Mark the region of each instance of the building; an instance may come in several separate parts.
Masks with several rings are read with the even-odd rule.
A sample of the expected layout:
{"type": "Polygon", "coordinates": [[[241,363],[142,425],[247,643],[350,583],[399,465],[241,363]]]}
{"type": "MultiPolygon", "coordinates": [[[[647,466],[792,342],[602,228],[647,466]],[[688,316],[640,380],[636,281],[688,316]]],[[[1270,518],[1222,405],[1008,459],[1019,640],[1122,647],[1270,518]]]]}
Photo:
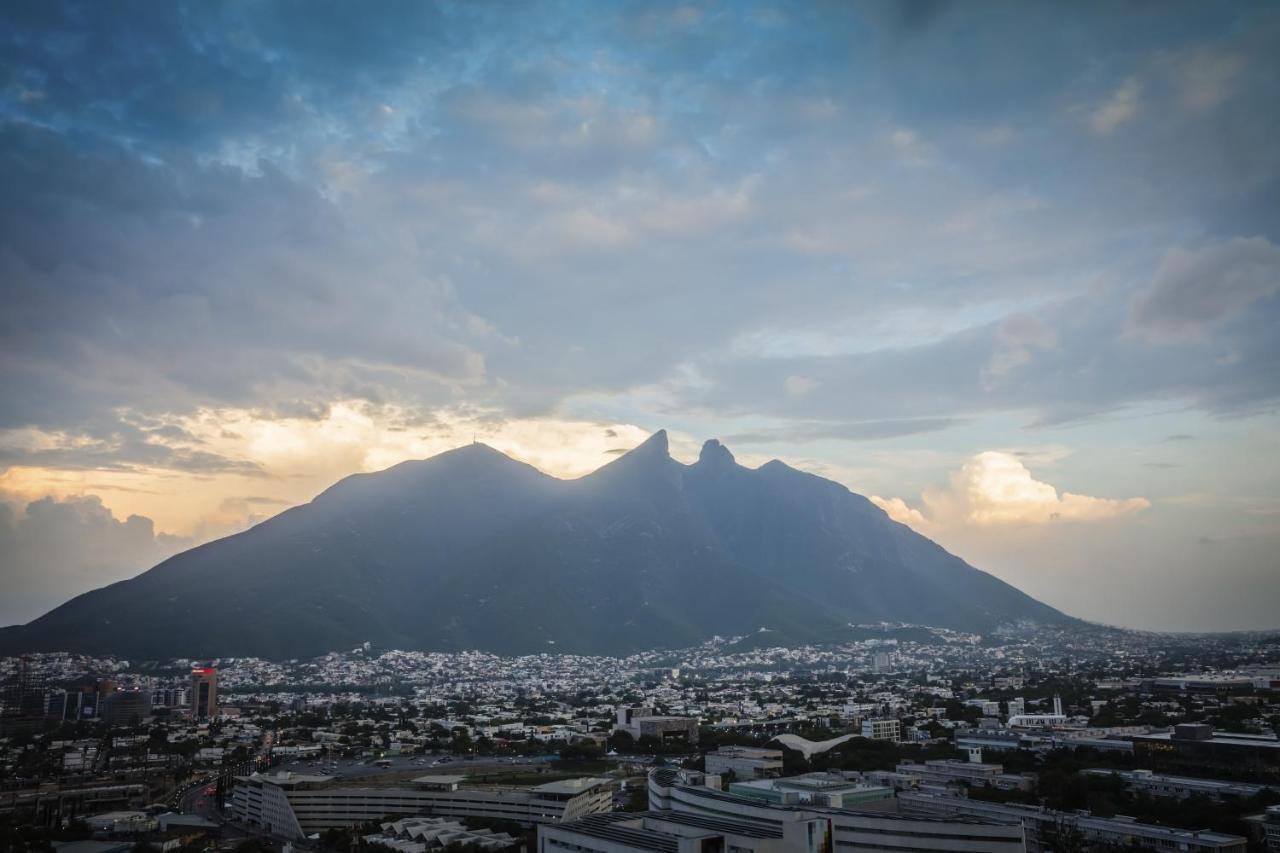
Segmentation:
{"type": "Polygon", "coordinates": [[[137,690],[113,691],[107,698],[101,710],[100,716],[107,724],[115,726],[125,726],[138,725],[151,715],[150,695],[137,690]]]}
{"type": "Polygon", "coordinates": [[[766,802],[789,805],[806,804],[837,808],[868,804],[893,799],[892,787],[867,784],[861,781],[848,779],[838,774],[815,772],[784,778],[755,780],[731,783],[728,788],[729,793],[766,802]]]}
{"type": "Polygon", "coordinates": [[[892,658],[890,654],[886,652],[878,652],[873,655],[872,664],[873,673],[886,673],[890,671],[892,664],[892,658]]]}
{"type": "Polygon", "coordinates": [[[820,817],[800,817],[775,827],[752,822],[683,813],[650,811],[638,813],[618,813],[594,815],[563,824],[538,826],[538,853],[556,853],[561,850],[582,853],[721,853],[728,850],[737,853],[823,853],[830,850],[830,821],[820,817]]]}
{"type": "Polygon", "coordinates": [[[192,667],[190,697],[192,718],[198,720],[212,719],[218,715],[217,690],[217,675],[216,670],[212,665],[192,667]]]}
{"type": "Polygon", "coordinates": [[[941,760],[929,760],[922,763],[900,762],[896,769],[897,773],[913,777],[926,785],[961,785],[965,787],[993,788],[1003,790],[1032,790],[1035,782],[1034,774],[1005,774],[1001,764],[985,763],[980,761],[981,751],[971,752],[971,761],[941,760]]]}
{"type": "Polygon", "coordinates": [[[671,812],[715,819],[741,821],[784,832],[788,824],[798,821],[827,820],[830,825],[830,844],[820,849],[838,853],[864,853],[946,851],[973,853],[1025,853],[1024,832],[1020,824],[971,817],[949,818],[915,817],[888,810],[896,805],[891,799],[853,808],[836,808],[807,803],[775,803],[720,791],[718,778],[700,773],[663,768],[650,771],[648,778],[649,812],[671,812]]]}
{"type": "Polygon", "coordinates": [[[44,723],[47,701],[44,681],[31,665],[31,659],[25,656],[19,659],[17,672],[0,687],[0,736],[20,732],[29,732],[39,729],[44,723]]]}
{"type": "Polygon", "coordinates": [[[1185,675],[1153,678],[1144,680],[1141,685],[1142,691],[1150,693],[1191,693],[1224,695],[1231,693],[1249,692],[1257,688],[1265,689],[1269,686],[1267,680],[1251,675],[1200,674],[1202,675],[1185,675]]]}
{"type": "Polygon", "coordinates": [[[1266,786],[1223,780],[1207,779],[1157,774],[1149,770],[1122,771],[1098,768],[1081,771],[1096,776],[1115,776],[1124,780],[1129,790],[1159,797],[1185,798],[1195,795],[1203,796],[1216,800],[1253,797],[1263,791],[1266,786]]]}
{"type": "Polygon", "coordinates": [[[625,732],[638,742],[643,737],[652,737],[661,741],[682,740],[693,746],[698,742],[698,728],[696,719],[687,717],[657,715],[653,708],[639,708],[619,708],[613,732],[625,732]]]}
{"type": "Polygon", "coordinates": [[[49,693],[46,703],[46,719],[61,721],[68,720],[73,721],[94,714],[96,690],[92,687],[84,687],[77,689],[61,690],[49,693]]]}
{"type": "Polygon", "coordinates": [[[590,778],[556,781],[528,788],[496,786],[463,787],[464,776],[427,776],[412,780],[411,787],[395,786],[347,787],[328,776],[307,776],[283,772],[270,776],[257,774],[236,778],[230,802],[235,819],[258,826],[275,835],[288,838],[299,838],[334,827],[347,827],[394,816],[426,816],[456,818],[485,818],[515,821],[527,825],[571,820],[585,815],[609,810],[612,806],[612,788],[609,780],[590,778]]]}
{"type": "Polygon", "coordinates": [[[113,835],[131,835],[154,831],[158,825],[156,820],[153,816],[141,811],[128,811],[112,811],[84,817],[87,828],[92,832],[113,835]]]}
{"type": "Polygon", "coordinates": [[[861,736],[871,740],[879,740],[896,742],[901,740],[901,721],[893,718],[878,718],[874,719],[863,719],[861,726],[861,736]]]}
{"type": "Polygon", "coordinates": [[[101,718],[104,706],[108,698],[116,691],[117,687],[115,680],[110,678],[100,678],[96,680],[95,691],[96,695],[92,704],[94,716],[101,718]]]}
{"type": "Polygon", "coordinates": [[[710,752],[705,755],[705,770],[708,774],[724,776],[732,775],[735,780],[746,780],[778,777],[783,773],[783,755],[782,750],[736,746],[723,746],[714,752],[710,752]]]}
{"type": "Polygon", "coordinates": [[[417,817],[382,823],[379,833],[362,836],[364,841],[370,845],[386,847],[401,853],[420,853],[454,844],[475,845],[487,850],[500,850],[515,846],[518,841],[507,833],[496,833],[488,829],[470,829],[460,822],[446,819],[417,817]]]}
{"type": "Polygon", "coordinates": [[[40,825],[51,825],[78,815],[93,814],[110,809],[118,809],[145,803],[146,787],[141,784],[117,784],[82,786],[43,785],[0,791],[0,815],[24,815],[40,825]]]}
{"type": "Polygon", "coordinates": [[[1260,839],[1264,849],[1269,853],[1280,853],[1280,805],[1272,805],[1267,808],[1264,814],[1248,818],[1246,819],[1255,824],[1257,834],[1260,839]]]}
{"type": "Polygon", "coordinates": [[[1010,728],[1048,728],[1061,726],[1065,724],[1067,719],[1059,696],[1054,696],[1051,714],[1028,714],[1024,713],[1010,714],[1007,724],[1010,728]]]}
{"type": "Polygon", "coordinates": [[[1280,772],[1280,740],[1268,736],[1217,732],[1207,723],[1182,723],[1174,726],[1171,732],[1132,736],[1135,755],[1144,760],[1153,768],[1186,766],[1215,767],[1242,767],[1280,772]]]}
{"type": "Polygon", "coordinates": [[[1140,823],[1127,817],[1100,818],[1085,812],[1062,812],[1035,806],[993,803],[956,796],[924,792],[906,792],[899,795],[898,800],[902,813],[924,817],[957,818],[968,817],[1020,824],[1026,833],[1026,848],[1029,853],[1046,853],[1054,848],[1054,837],[1063,832],[1078,833],[1085,845],[1111,845],[1127,849],[1146,849],[1184,853],[1247,853],[1247,838],[1209,831],[1192,831],[1140,823]]]}
{"type": "Polygon", "coordinates": [[[955,737],[955,744],[957,749],[968,750],[976,748],[984,750],[992,750],[996,751],[1020,749],[1031,745],[1031,739],[1020,733],[996,729],[973,729],[965,731],[957,730],[955,737]]]}
{"type": "Polygon", "coordinates": [[[152,690],[151,702],[153,707],[176,708],[190,704],[187,690],[180,688],[169,687],[152,690]]]}

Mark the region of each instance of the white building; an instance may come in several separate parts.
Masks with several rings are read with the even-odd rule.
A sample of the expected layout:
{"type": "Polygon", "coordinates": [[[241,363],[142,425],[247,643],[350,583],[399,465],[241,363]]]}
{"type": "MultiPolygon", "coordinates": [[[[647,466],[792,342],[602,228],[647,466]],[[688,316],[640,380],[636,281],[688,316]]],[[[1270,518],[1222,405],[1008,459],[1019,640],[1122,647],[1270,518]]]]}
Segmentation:
{"type": "Polygon", "coordinates": [[[235,819],[261,827],[272,834],[288,838],[301,838],[332,827],[347,827],[392,816],[474,817],[515,821],[526,825],[562,821],[612,809],[612,785],[608,779],[583,778],[552,782],[529,788],[503,787],[463,787],[464,776],[427,776],[412,780],[412,787],[345,787],[330,777],[279,773],[273,776],[258,775],[237,778],[230,802],[235,819]]]}
{"type": "MultiPolygon", "coordinates": [[[[658,769],[650,772],[648,782],[650,813],[672,812],[705,818],[742,821],[783,832],[792,822],[826,821],[826,831],[819,829],[830,841],[822,848],[838,853],[881,853],[885,851],[936,851],[958,853],[1024,853],[1023,829],[1019,824],[968,818],[954,820],[918,818],[889,811],[896,802],[891,799],[872,804],[876,808],[829,808],[810,803],[778,804],[721,792],[718,778],[688,771],[658,769]]],[[[810,853],[813,847],[782,848],[810,853]]]]}
{"type": "Polygon", "coordinates": [[[746,780],[777,777],[783,773],[783,755],[782,750],[736,746],[723,746],[714,752],[710,752],[705,755],[705,772],[714,775],[727,775],[732,774],[735,779],[746,780]]]}
{"type": "Polygon", "coordinates": [[[868,739],[897,742],[901,740],[901,721],[895,718],[878,718],[876,719],[863,719],[861,726],[861,736],[868,739]]]}
{"type": "Polygon", "coordinates": [[[559,853],[566,850],[575,853],[702,853],[706,851],[733,851],[737,853],[821,853],[829,822],[820,818],[800,818],[776,827],[727,818],[683,813],[650,811],[639,813],[619,813],[594,815],[569,823],[538,826],[538,853],[559,853]]]}

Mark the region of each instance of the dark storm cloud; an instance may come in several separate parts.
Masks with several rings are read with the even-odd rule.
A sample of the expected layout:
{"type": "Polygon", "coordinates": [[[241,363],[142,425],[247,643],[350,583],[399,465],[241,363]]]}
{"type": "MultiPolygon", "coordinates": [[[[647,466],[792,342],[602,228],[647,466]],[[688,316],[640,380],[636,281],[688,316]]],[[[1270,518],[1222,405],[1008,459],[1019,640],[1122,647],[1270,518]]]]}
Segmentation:
{"type": "Polygon", "coordinates": [[[138,573],[191,544],[190,540],[156,533],[150,519],[135,515],[120,522],[95,496],[58,501],[47,498],[18,507],[0,502],[0,552],[4,557],[4,596],[0,597],[0,625],[8,625],[51,609],[68,597],[138,573]]]}
{"type": "Polygon", "coordinates": [[[1222,337],[1188,342],[1169,349],[1154,347],[1125,334],[1124,321],[1112,301],[1085,297],[1043,313],[1045,324],[1057,331],[1057,341],[1052,347],[1030,350],[995,377],[989,369],[1007,350],[998,324],[967,330],[925,345],[850,355],[793,357],[725,362],[707,373],[708,384],[690,390],[686,401],[717,409],[835,420],[879,415],[892,419],[929,419],[944,415],[1008,411],[1036,411],[1039,424],[1060,423],[1118,409],[1140,399],[1188,399],[1198,406],[1222,415],[1246,414],[1280,400],[1280,347],[1273,330],[1280,308],[1275,299],[1256,305],[1254,314],[1238,317],[1222,337]],[[787,378],[803,376],[817,389],[800,397],[787,393],[787,378]]]}
{"type": "Polygon", "coordinates": [[[578,394],[611,395],[692,373],[707,380],[671,394],[722,413],[757,413],[841,423],[949,422],[983,412],[1019,410],[1046,424],[1153,399],[1179,398],[1220,414],[1254,410],[1276,399],[1271,256],[1280,237],[1257,216],[1278,186],[1276,75],[1267,40],[1279,16],[1261,7],[1086,7],[1064,22],[1061,8],[1036,4],[965,10],[944,4],[789,5],[746,12],[731,5],[642,5],[582,16],[578,8],[413,4],[369,10],[350,4],[171,4],[155,8],[66,3],[6,6],[0,163],[7,191],[0,207],[4,426],[67,429],[117,413],[188,413],[207,405],[319,414],[335,398],[402,404],[428,417],[432,406],[474,404],[516,415],[550,413],[578,394]],[[798,331],[832,340],[831,352],[754,351],[740,342],[798,331]],[[1000,318],[1034,311],[1054,343],[1001,339],[1000,318]],[[783,393],[788,376],[810,377],[821,389],[802,398],[783,393]],[[927,319],[898,328],[896,314],[925,307],[927,319]],[[1223,232],[1224,223],[1258,222],[1259,231],[1223,232]],[[1120,91],[1132,101],[1095,120],[1120,91]]]}

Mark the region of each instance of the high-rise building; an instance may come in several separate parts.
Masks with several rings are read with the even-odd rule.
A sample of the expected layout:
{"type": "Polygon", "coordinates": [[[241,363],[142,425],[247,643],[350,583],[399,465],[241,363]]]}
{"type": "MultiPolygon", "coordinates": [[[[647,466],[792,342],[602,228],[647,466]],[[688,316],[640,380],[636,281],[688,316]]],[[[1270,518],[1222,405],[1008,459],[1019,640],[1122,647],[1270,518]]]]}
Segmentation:
{"type": "Polygon", "coordinates": [[[209,719],[217,716],[218,711],[217,700],[217,679],[216,670],[212,665],[198,666],[192,668],[192,677],[190,694],[191,708],[193,719],[209,719]]]}
{"type": "Polygon", "coordinates": [[[101,718],[104,712],[106,703],[109,698],[116,690],[116,684],[114,680],[109,678],[99,678],[96,684],[96,694],[94,704],[94,711],[95,715],[101,718]]]}
{"type": "Polygon", "coordinates": [[[110,725],[124,726],[139,725],[151,715],[150,693],[135,689],[114,691],[106,700],[100,712],[100,717],[110,725]]]}
{"type": "Polygon", "coordinates": [[[34,668],[30,658],[25,656],[19,659],[17,672],[0,687],[0,733],[7,734],[38,729],[43,723],[46,706],[46,690],[44,680],[34,668]]]}

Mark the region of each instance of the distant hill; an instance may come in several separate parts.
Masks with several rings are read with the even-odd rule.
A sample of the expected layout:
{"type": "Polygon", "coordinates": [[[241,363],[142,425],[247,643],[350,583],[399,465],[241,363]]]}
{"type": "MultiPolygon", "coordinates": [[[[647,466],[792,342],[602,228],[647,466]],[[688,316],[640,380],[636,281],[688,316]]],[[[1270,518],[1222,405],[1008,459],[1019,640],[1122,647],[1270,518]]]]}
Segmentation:
{"type": "Polygon", "coordinates": [[[739,465],[719,441],[707,441],[696,464],[684,465],[669,457],[666,432],[660,433],[583,479],[557,480],[480,443],[342,480],[311,501],[238,534],[180,553],[133,579],[81,595],[25,626],[0,629],[0,653],[47,650],[111,653],[137,658],[252,655],[278,659],[309,656],[370,641],[379,646],[431,650],[480,649],[503,653],[620,653],[693,644],[712,637],[755,633],[764,628],[780,644],[854,639],[853,625],[887,620],[983,632],[1014,621],[1061,625],[1075,621],[957,558],[843,486],[774,461],[754,470],[739,465]]]}

